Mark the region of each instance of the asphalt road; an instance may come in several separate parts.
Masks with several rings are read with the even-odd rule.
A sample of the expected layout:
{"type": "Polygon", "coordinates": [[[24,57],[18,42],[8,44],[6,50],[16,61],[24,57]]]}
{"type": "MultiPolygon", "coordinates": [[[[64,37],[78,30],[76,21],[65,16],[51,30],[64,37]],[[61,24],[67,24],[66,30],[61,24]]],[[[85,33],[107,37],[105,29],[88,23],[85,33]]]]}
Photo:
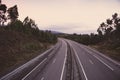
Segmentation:
{"type": "Polygon", "coordinates": [[[119,63],[117,63],[114,61],[110,59],[101,53],[92,49],[88,47],[77,43],[72,41],[68,41],[71,46],[74,50],[74,55],[75,53],[77,57],[80,65],[81,67],[82,74],[80,74],[84,76],[82,76],[82,80],[120,80],[120,67],[119,63]]]}
{"type": "Polygon", "coordinates": [[[63,39],[59,39],[58,43],[53,47],[42,54],[16,69],[2,77],[0,80],[120,80],[120,64],[99,52],[89,47],[75,42],[70,40],[63,39]]]}

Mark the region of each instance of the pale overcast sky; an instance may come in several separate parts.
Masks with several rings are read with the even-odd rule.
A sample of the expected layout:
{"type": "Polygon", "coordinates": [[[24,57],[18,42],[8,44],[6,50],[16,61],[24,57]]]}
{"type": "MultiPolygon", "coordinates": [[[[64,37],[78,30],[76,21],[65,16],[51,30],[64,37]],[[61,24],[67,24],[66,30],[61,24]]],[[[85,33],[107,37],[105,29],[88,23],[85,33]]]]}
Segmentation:
{"type": "Polygon", "coordinates": [[[119,14],[120,12],[120,0],[2,0],[8,7],[12,6],[16,4],[18,5],[19,13],[19,19],[22,20],[27,16],[28,16],[34,20],[35,20],[38,25],[40,29],[47,29],[61,32],[70,33],[87,33],[96,32],[97,28],[98,28],[100,23],[106,20],[106,19],[112,17],[110,16],[116,12],[119,14]]]}

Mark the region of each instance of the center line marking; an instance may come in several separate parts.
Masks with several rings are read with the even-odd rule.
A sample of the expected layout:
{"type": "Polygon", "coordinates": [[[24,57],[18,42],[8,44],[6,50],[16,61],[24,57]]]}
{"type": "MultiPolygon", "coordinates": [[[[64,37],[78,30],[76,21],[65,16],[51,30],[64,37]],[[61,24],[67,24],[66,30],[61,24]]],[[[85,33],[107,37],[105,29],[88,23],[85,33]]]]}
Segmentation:
{"type": "Polygon", "coordinates": [[[89,60],[90,63],[93,64],[95,64],[91,61],[93,60],[89,60]]]}

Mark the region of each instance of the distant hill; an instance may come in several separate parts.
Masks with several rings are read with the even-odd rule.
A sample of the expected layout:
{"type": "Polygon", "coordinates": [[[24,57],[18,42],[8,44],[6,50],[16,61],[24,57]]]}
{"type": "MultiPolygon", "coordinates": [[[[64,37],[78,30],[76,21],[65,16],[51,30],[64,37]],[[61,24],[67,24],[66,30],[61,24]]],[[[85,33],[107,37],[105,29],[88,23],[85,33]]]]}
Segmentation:
{"type": "Polygon", "coordinates": [[[56,31],[51,31],[51,33],[56,34],[66,34],[61,32],[56,31]]]}

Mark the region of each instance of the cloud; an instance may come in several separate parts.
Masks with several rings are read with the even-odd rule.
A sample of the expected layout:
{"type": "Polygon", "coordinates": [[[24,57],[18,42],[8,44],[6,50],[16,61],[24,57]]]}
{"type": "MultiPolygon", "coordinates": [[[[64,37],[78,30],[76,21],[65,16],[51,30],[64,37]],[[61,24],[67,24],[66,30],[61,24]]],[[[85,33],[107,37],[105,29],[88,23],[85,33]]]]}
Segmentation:
{"type": "Polygon", "coordinates": [[[71,34],[74,33],[79,33],[77,34],[84,33],[89,33],[87,34],[94,32],[96,32],[96,29],[93,29],[91,26],[86,26],[82,24],[74,25],[76,24],[63,24],[65,25],[56,26],[58,25],[53,25],[46,27],[47,30],[58,31],[58,32],[71,33],[71,34]],[[87,29],[85,28],[87,27],[87,29]]]}
{"type": "Polygon", "coordinates": [[[40,27],[40,29],[47,29],[59,31],[64,32],[72,33],[76,32],[77,33],[91,32],[94,31],[95,33],[100,23],[104,21],[108,18],[110,18],[112,14],[116,12],[119,13],[120,13],[120,6],[118,1],[120,1],[120,0],[2,0],[7,3],[7,5],[13,6],[13,5],[17,3],[18,5],[18,9],[20,14],[19,18],[22,20],[27,16],[28,16],[36,21],[36,22],[40,27]],[[48,26],[51,25],[53,26],[48,26]]]}

